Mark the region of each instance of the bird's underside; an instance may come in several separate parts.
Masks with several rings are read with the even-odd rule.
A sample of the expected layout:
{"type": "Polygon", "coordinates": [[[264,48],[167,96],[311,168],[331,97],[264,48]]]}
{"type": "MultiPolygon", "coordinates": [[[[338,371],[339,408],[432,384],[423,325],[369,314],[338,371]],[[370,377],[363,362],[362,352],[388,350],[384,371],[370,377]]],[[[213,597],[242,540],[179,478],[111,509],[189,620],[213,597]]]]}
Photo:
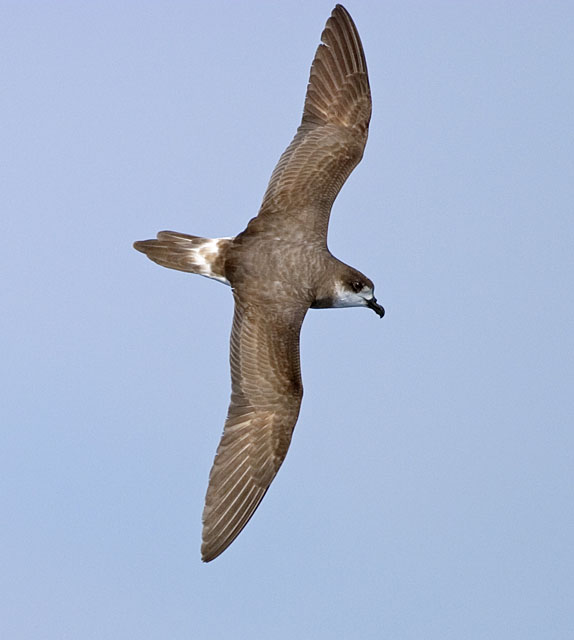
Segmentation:
{"type": "Polygon", "coordinates": [[[232,285],[235,307],[230,346],[232,395],[225,426],[210,475],[203,517],[202,559],[207,562],[221,554],[241,532],[263,498],[286,455],[299,412],[303,392],[299,360],[299,337],[301,325],[309,306],[353,306],[322,301],[321,286],[327,301],[337,278],[353,287],[363,286],[364,304],[383,315],[372,294],[372,283],[361,274],[331,257],[326,244],[329,215],[336,195],[364,152],[371,112],[371,101],[365,58],[357,30],[345,8],[337,4],[326,25],[312,65],[301,126],[273,172],[257,217],[237,237],[212,240],[173,232],[161,232],[156,240],[136,242],[134,247],[162,266],[207,276],[232,285]],[[304,232],[311,242],[308,248],[296,240],[304,232]],[[331,277],[321,273],[321,268],[334,270],[331,277]]]}

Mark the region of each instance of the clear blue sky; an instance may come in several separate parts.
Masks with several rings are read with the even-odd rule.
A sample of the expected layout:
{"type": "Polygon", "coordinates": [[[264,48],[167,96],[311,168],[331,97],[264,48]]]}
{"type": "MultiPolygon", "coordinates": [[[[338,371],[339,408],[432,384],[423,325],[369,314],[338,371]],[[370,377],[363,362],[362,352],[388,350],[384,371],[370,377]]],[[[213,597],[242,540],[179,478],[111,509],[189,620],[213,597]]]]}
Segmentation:
{"type": "Polygon", "coordinates": [[[270,172],[299,122],[309,67],[332,2],[0,2],[1,301],[1,423],[0,634],[5,639],[157,640],[251,638],[438,640],[482,639],[561,640],[574,637],[573,247],[574,243],[574,4],[566,2],[350,1],[346,5],[362,33],[375,103],[366,155],[336,201],[329,238],[333,253],[371,276],[387,313],[383,320],[362,309],[310,311],[302,331],[302,365],[306,395],[288,458],[252,522],[227,552],[209,566],[199,562],[201,514],[208,475],[230,397],[227,346],[232,310],[230,290],[212,281],[160,268],[130,247],[164,228],[213,237],[237,234],[257,211],[270,172]]]}

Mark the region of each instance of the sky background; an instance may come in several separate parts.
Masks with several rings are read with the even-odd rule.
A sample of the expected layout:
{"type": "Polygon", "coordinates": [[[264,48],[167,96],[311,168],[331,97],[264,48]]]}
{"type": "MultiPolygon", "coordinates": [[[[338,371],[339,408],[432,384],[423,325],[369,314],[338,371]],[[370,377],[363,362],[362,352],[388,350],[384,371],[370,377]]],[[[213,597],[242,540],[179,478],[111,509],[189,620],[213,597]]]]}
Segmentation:
{"type": "Polygon", "coordinates": [[[366,50],[373,96],[373,119],[365,156],[335,203],[328,240],[332,253],[371,276],[387,313],[383,320],[363,309],[310,311],[303,327],[301,348],[305,397],[289,455],[256,515],[233,545],[213,563],[202,565],[199,554],[203,498],[229,399],[228,342],[233,303],[229,289],[206,279],[160,268],[130,247],[164,228],[211,237],[237,234],[256,213],[272,169],[299,123],[310,64],[332,1],[236,2],[37,2],[0,0],[0,173],[2,248],[0,255],[0,498],[0,635],[7,639],[74,639],[381,638],[393,640],[528,639],[561,640],[574,638],[574,303],[574,4],[569,2],[347,1],[366,50]]]}

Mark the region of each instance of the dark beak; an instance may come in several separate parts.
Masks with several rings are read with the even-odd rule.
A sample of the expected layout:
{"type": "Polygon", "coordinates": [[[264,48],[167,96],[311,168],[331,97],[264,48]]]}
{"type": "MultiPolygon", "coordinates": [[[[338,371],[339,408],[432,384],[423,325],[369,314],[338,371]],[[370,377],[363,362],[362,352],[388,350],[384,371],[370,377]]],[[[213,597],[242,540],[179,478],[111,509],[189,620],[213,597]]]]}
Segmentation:
{"type": "Polygon", "coordinates": [[[384,316],[385,312],[384,308],[381,305],[377,304],[376,298],[370,298],[372,299],[366,301],[368,307],[377,313],[381,318],[384,316]]]}

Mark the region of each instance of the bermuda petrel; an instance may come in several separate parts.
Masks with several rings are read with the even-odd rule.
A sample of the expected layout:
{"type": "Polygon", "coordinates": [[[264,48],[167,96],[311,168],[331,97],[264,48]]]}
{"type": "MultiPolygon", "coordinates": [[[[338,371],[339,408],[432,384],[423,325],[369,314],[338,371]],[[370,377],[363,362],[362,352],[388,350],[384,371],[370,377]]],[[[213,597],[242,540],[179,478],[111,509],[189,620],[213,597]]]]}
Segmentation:
{"type": "Polygon", "coordinates": [[[303,392],[300,368],[299,341],[301,325],[309,308],[368,307],[382,317],[385,309],[376,302],[372,280],[334,257],[327,247],[328,222],[332,205],[344,182],[363,156],[371,113],[371,98],[365,58],[358,32],[348,12],[338,4],[327,21],[311,68],[301,125],[273,172],[258,215],[249,222],[245,230],[232,238],[207,239],[170,231],[158,232],[157,239],[135,242],[134,247],[162,266],[209,277],[231,286],[235,304],[230,343],[231,399],[224,430],[211,471],[203,516],[202,559],[207,563],[223,552],[241,532],[257,508],[285,458],[300,409],[303,392]]]}

